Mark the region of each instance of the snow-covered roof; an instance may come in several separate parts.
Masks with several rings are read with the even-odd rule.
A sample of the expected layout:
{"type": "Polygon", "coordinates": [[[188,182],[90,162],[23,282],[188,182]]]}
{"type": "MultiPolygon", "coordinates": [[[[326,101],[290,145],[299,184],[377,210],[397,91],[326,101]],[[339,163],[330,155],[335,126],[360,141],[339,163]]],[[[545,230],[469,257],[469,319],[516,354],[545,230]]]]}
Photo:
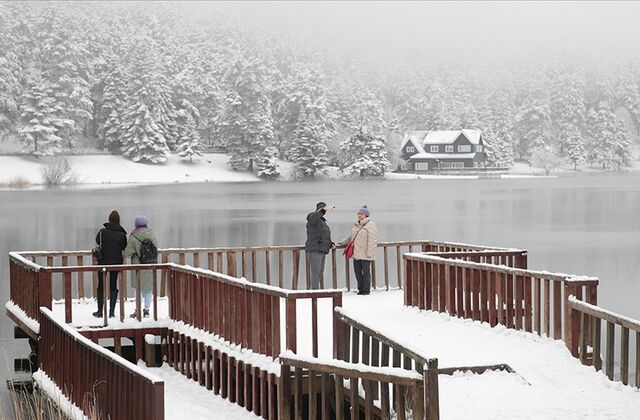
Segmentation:
{"type": "Polygon", "coordinates": [[[475,152],[469,153],[430,153],[424,152],[422,153],[418,153],[410,157],[410,159],[472,159],[476,154],[475,152]]]}
{"type": "Polygon", "coordinates": [[[405,136],[400,148],[402,150],[410,140],[412,142],[419,152],[424,152],[422,146],[425,136],[430,132],[426,130],[420,131],[409,131],[405,132],[405,136]]]}
{"type": "Polygon", "coordinates": [[[479,144],[480,140],[481,132],[480,130],[468,130],[464,130],[444,131],[429,131],[425,138],[423,143],[424,145],[439,144],[452,144],[462,133],[473,144],[479,144]]]}
{"type": "Polygon", "coordinates": [[[480,143],[481,134],[480,130],[465,129],[461,130],[452,130],[412,131],[406,131],[401,147],[401,151],[409,141],[412,141],[420,153],[424,152],[423,146],[429,145],[452,144],[462,133],[472,144],[476,145],[480,143]]]}

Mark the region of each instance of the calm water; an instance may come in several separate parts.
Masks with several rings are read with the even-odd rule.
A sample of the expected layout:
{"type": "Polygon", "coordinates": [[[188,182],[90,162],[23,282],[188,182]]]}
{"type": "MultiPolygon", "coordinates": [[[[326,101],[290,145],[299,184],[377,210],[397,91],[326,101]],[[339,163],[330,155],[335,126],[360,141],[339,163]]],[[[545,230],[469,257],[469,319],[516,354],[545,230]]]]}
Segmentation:
{"type": "MultiPolygon", "coordinates": [[[[35,250],[89,249],[97,229],[112,208],[121,211],[124,226],[129,230],[136,215],[142,213],[148,216],[163,247],[301,244],[304,240],[304,224],[306,213],[320,200],[335,204],[338,210],[328,216],[336,240],[345,234],[357,208],[367,203],[380,228],[380,240],[432,239],[524,248],[529,249],[529,260],[531,268],[600,276],[600,305],[635,318],[640,318],[640,258],[640,175],[627,176],[599,176],[547,179],[340,182],[179,185],[134,187],[125,189],[16,192],[0,192],[0,271],[3,280],[0,286],[0,301],[7,302],[9,294],[7,252],[11,250],[35,250]]],[[[3,315],[0,319],[0,379],[3,385],[7,376],[5,357],[11,366],[13,357],[27,355],[28,345],[13,341],[13,324],[3,315]]]]}

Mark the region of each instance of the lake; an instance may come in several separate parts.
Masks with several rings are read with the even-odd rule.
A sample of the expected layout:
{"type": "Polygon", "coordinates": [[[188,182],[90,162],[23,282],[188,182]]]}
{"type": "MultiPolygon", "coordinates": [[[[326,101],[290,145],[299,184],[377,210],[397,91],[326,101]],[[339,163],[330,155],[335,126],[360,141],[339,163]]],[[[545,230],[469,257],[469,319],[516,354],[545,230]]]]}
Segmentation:
{"type": "MultiPolygon", "coordinates": [[[[146,214],[163,247],[198,246],[282,245],[303,243],[305,216],[321,200],[337,206],[337,210],[327,216],[336,241],[346,234],[358,208],[367,203],[380,229],[380,241],[428,239],[528,249],[530,268],[600,276],[599,305],[634,318],[640,318],[638,270],[640,266],[640,175],[596,175],[578,177],[525,179],[368,181],[337,181],[294,183],[276,182],[229,184],[183,184],[129,187],[116,189],[0,192],[0,271],[3,280],[0,289],[0,299],[4,304],[9,298],[8,251],[13,250],[70,250],[90,248],[96,232],[112,209],[119,209],[125,229],[130,231],[136,214],[146,214]]],[[[27,343],[13,340],[13,323],[3,315],[0,320],[0,345],[5,362],[0,360],[0,378],[3,386],[14,357],[27,357],[27,343]]]]}

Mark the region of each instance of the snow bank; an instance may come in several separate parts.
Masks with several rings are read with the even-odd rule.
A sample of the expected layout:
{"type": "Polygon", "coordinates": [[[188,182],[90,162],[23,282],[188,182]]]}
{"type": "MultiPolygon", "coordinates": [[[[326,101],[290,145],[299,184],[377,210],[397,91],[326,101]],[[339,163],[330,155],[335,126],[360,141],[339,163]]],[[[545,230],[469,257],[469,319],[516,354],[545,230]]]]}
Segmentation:
{"type": "Polygon", "coordinates": [[[60,388],[42,371],[38,370],[32,375],[37,387],[45,393],[49,399],[51,399],[70,420],[88,420],[88,417],[84,415],[81,409],[70,401],[64,394],[60,388]]]}
{"type": "MultiPolygon", "coordinates": [[[[147,184],[203,182],[249,182],[259,180],[253,174],[234,171],[227,167],[228,156],[221,154],[206,154],[192,164],[173,154],[165,164],[156,165],[137,163],[117,155],[100,155],[72,156],[66,157],[76,174],[78,184],[121,184],[142,183],[147,184]]],[[[34,185],[42,184],[41,173],[42,162],[47,160],[30,157],[8,156],[0,156],[0,184],[11,181],[17,177],[24,178],[34,185]]]]}

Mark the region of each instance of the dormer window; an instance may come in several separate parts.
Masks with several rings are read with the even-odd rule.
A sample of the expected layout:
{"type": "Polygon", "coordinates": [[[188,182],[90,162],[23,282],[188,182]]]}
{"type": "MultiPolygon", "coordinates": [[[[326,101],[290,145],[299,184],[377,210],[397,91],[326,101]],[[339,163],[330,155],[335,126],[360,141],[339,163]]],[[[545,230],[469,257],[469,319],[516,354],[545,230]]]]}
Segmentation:
{"type": "Polygon", "coordinates": [[[414,153],[416,151],[415,147],[411,146],[407,146],[406,148],[406,152],[410,153],[414,153]]]}
{"type": "Polygon", "coordinates": [[[458,152],[461,153],[467,153],[471,152],[471,146],[469,145],[459,145],[458,148],[458,152]]]}
{"type": "Polygon", "coordinates": [[[454,146],[450,145],[446,145],[448,146],[445,146],[445,152],[448,153],[453,153],[454,151],[454,146]]]}
{"type": "Polygon", "coordinates": [[[437,145],[434,145],[430,146],[430,152],[433,153],[438,153],[439,151],[439,147],[437,145]]]}

